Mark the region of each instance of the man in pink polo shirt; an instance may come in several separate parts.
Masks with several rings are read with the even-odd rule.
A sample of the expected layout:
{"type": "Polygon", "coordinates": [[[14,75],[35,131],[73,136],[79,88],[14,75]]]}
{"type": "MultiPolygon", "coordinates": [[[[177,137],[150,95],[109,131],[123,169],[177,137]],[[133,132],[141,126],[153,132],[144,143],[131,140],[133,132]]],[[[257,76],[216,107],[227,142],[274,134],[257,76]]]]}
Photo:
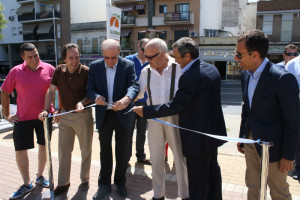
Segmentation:
{"type": "Polygon", "coordinates": [[[13,137],[16,154],[16,162],[24,182],[24,184],[15,192],[10,197],[10,199],[15,199],[20,197],[31,191],[34,188],[29,176],[29,162],[27,152],[28,149],[34,148],[34,140],[33,135],[35,129],[38,145],[39,143],[38,165],[38,169],[36,183],[41,185],[44,187],[49,187],[49,182],[42,176],[46,163],[46,154],[44,132],[43,123],[38,118],[38,114],[42,111],[44,106],[45,94],[50,85],[52,76],[54,72],[54,67],[47,63],[42,62],[39,57],[38,51],[34,45],[30,43],[24,43],[20,48],[20,52],[21,56],[24,61],[23,63],[14,67],[9,73],[1,88],[2,90],[1,97],[2,107],[2,111],[5,118],[8,121],[15,124],[13,133],[13,137]],[[10,115],[9,108],[9,95],[15,88],[17,92],[17,111],[16,115],[10,115]]]}

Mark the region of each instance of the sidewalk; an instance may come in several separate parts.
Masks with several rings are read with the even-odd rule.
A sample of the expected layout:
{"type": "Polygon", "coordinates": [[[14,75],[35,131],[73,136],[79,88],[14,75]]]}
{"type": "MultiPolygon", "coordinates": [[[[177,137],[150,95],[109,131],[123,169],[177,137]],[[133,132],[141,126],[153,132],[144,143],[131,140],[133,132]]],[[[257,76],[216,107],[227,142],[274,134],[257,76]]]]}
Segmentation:
{"type": "MultiPolygon", "coordinates": [[[[235,143],[227,143],[219,149],[219,154],[218,159],[222,170],[223,190],[223,200],[237,200],[246,199],[247,190],[244,179],[245,173],[245,161],[243,155],[237,152],[235,143]]],[[[22,179],[17,168],[13,143],[12,138],[12,131],[0,134],[0,200],[4,200],[8,199],[9,195],[17,189],[22,183],[22,179]]],[[[91,200],[97,189],[97,180],[100,168],[99,155],[99,149],[98,131],[94,132],[93,149],[90,184],[90,188],[87,193],[77,191],[80,181],[79,177],[80,169],[80,151],[77,138],[75,144],[73,154],[71,174],[71,186],[68,194],[70,199],[79,200],[91,200]]],[[[133,155],[130,161],[130,167],[128,167],[126,176],[127,180],[128,195],[126,199],[138,200],[141,199],[150,199],[153,195],[151,177],[151,166],[143,165],[136,163],[136,159],[134,155],[135,149],[135,144],[133,144],[133,155]]],[[[177,192],[176,177],[173,162],[173,156],[169,149],[169,160],[166,164],[166,199],[177,199],[177,192]]],[[[51,148],[52,148],[52,157],[54,180],[55,187],[57,182],[58,164],[57,143],[58,129],[56,128],[53,133],[51,148]]],[[[226,124],[229,136],[236,137],[239,129],[240,115],[225,115],[226,124]]],[[[30,175],[33,181],[37,170],[37,148],[28,151],[30,162],[30,175]]],[[[299,182],[294,180],[288,176],[288,182],[290,185],[290,190],[293,195],[293,200],[300,200],[300,186],[299,182]]],[[[47,190],[37,186],[31,193],[22,199],[35,200],[38,195],[47,190]]],[[[114,187],[109,199],[120,199],[117,194],[114,187]]],[[[148,158],[150,156],[147,141],[146,143],[145,150],[148,158]]],[[[44,174],[48,178],[47,168],[44,174]]]]}

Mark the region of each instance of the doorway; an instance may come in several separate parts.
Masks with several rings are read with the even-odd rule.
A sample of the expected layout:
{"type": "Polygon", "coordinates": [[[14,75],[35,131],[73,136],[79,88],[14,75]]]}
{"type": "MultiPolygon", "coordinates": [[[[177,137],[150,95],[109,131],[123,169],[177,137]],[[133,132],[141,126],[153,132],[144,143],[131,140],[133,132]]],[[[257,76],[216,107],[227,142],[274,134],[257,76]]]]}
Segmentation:
{"type": "Polygon", "coordinates": [[[215,61],[215,65],[219,72],[221,79],[222,80],[226,80],[226,61],[215,61]]]}

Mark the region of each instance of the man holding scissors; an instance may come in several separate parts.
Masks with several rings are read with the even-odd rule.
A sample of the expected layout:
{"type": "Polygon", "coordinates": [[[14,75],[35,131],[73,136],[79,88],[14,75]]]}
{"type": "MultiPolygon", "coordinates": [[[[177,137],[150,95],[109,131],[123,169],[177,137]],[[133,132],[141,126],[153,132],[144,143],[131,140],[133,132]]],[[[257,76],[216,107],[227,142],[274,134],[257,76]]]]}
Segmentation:
{"type": "Polygon", "coordinates": [[[85,105],[91,102],[86,96],[86,90],[89,68],[79,63],[79,50],[77,44],[66,44],[62,50],[62,58],[66,64],[63,64],[56,67],[51,84],[46,94],[45,101],[44,111],[39,114],[39,119],[44,121],[44,117],[48,115],[48,110],[54,95],[57,88],[59,92],[60,102],[59,108],[63,112],[73,110],[75,109],[75,112],[56,117],[55,119],[58,124],[59,122],[59,137],[58,142],[59,161],[58,184],[54,192],[55,196],[65,194],[68,190],[70,186],[70,174],[72,153],[74,144],[75,135],[77,136],[81,151],[81,170],[80,174],[81,182],[78,189],[84,191],[89,190],[89,178],[91,162],[93,130],[93,124],[92,109],[83,110],[85,105]]]}
{"type": "Polygon", "coordinates": [[[123,198],[127,196],[127,190],[125,185],[126,181],[126,177],[125,176],[127,167],[128,151],[130,132],[132,130],[134,123],[134,113],[132,112],[125,113],[133,107],[132,101],[135,99],[139,92],[139,87],[136,78],[134,63],[126,59],[119,57],[120,51],[120,45],[118,41],[111,39],[107,39],[101,43],[102,54],[104,58],[91,63],[87,87],[87,97],[97,104],[96,111],[96,126],[99,132],[100,148],[100,159],[101,167],[98,182],[98,190],[92,199],[99,200],[104,198],[111,193],[111,177],[113,165],[112,150],[112,136],[115,131],[115,149],[116,165],[114,179],[114,183],[117,187],[118,194],[123,198]]]}

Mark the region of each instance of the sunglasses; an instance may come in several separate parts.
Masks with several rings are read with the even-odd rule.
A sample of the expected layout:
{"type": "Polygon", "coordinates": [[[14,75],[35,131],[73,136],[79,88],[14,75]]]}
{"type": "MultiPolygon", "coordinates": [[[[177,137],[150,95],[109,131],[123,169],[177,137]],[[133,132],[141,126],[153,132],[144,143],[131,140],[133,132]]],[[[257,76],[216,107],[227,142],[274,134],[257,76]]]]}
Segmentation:
{"type": "Polygon", "coordinates": [[[243,54],[242,54],[238,52],[237,52],[234,54],[238,57],[237,58],[241,59],[244,55],[251,54],[253,52],[251,51],[243,54]]]}
{"type": "Polygon", "coordinates": [[[285,55],[290,56],[298,56],[298,53],[285,53],[285,55]]]}
{"type": "Polygon", "coordinates": [[[151,60],[160,54],[162,52],[160,52],[152,56],[143,55],[146,57],[144,58],[146,58],[150,60],[151,60]]]}
{"type": "Polygon", "coordinates": [[[105,56],[104,59],[107,60],[111,59],[112,60],[118,59],[119,58],[115,56],[113,57],[109,57],[105,56]]]}

